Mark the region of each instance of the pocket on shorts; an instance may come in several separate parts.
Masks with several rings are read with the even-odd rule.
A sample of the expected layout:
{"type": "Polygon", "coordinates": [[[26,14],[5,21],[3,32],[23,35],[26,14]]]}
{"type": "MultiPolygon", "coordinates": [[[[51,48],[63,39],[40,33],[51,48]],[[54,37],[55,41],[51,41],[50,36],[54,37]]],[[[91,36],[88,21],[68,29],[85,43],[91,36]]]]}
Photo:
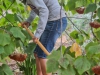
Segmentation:
{"type": "Polygon", "coordinates": [[[49,21],[46,26],[45,30],[54,31],[56,31],[57,23],[57,21],[49,21]]]}
{"type": "Polygon", "coordinates": [[[45,30],[54,31],[55,29],[55,21],[51,21],[47,22],[47,24],[45,30]]]}
{"type": "Polygon", "coordinates": [[[60,34],[66,29],[67,25],[67,20],[65,16],[63,19],[62,17],[62,23],[61,20],[58,20],[57,24],[57,28],[56,29],[59,34],[60,34]]]}

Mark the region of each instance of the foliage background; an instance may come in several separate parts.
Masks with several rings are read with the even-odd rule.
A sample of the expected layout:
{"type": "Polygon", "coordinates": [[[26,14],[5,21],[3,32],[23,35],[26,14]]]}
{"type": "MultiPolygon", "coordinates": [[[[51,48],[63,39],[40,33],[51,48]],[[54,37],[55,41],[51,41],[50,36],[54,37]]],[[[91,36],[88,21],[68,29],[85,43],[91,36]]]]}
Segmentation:
{"type": "MultiPolygon", "coordinates": [[[[94,74],[91,70],[92,67],[96,65],[99,65],[99,61],[100,53],[99,49],[100,41],[100,28],[97,29],[90,27],[89,23],[95,21],[95,20],[99,22],[100,20],[100,0],[62,0],[58,0],[62,7],[63,6],[67,13],[68,25],[66,31],[69,35],[69,37],[79,44],[82,49],[83,53],[83,55],[76,58],[71,52],[70,54],[70,50],[69,46],[68,48],[62,47],[63,48],[62,52],[59,52],[59,49],[57,53],[58,53],[59,57],[55,57],[55,51],[49,58],[48,56],[50,63],[48,63],[48,70],[49,72],[53,71],[57,71],[61,72],[58,74],[62,75],[66,74],[71,75],[81,75],[85,73],[86,74],[90,75],[94,74]],[[84,14],[79,14],[76,12],[76,8],[78,7],[84,7],[86,8],[84,12],[84,14]],[[53,65],[52,62],[55,62],[54,67],[49,66],[49,65],[53,65]],[[72,62],[74,63],[70,63],[70,61],[72,62]],[[58,67],[60,64],[60,68],[58,67]],[[96,12],[96,13],[93,12],[97,11],[96,12]],[[68,51],[67,53],[65,52],[68,51]],[[63,58],[63,63],[62,61],[63,58]],[[61,56],[62,55],[64,56],[61,56]],[[54,60],[55,59],[57,60],[54,60]],[[67,69],[69,70],[66,70],[67,69]]],[[[26,20],[29,15],[30,10],[28,6],[25,5],[18,0],[0,0],[0,62],[4,63],[2,64],[4,65],[0,66],[0,71],[1,75],[13,75],[13,74],[6,62],[5,59],[17,49],[21,51],[21,52],[25,52],[23,46],[27,47],[31,38],[27,32],[22,28],[17,26],[22,22],[26,20]]],[[[29,28],[30,28],[33,33],[35,32],[37,25],[38,21],[38,17],[36,17],[34,21],[29,28]]]]}

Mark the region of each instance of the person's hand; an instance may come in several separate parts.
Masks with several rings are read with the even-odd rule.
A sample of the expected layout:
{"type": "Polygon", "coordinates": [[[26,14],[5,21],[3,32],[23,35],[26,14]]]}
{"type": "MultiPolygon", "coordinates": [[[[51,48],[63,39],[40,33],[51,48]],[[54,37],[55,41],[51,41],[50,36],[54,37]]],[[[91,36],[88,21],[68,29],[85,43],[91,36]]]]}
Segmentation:
{"type": "Polygon", "coordinates": [[[39,39],[35,37],[31,38],[33,39],[33,42],[37,44],[37,42],[39,39]]]}
{"type": "Polygon", "coordinates": [[[30,23],[28,22],[22,22],[21,25],[24,29],[24,25],[28,28],[30,25],[30,23]]]}

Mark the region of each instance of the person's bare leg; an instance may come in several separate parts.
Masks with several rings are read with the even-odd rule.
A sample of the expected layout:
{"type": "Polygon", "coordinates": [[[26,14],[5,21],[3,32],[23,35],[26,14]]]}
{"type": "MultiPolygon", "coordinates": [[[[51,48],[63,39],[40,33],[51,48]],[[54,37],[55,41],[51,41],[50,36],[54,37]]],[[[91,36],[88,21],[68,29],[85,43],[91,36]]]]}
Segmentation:
{"type": "Polygon", "coordinates": [[[34,54],[36,61],[36,67],[37,75],[43,75],[42,72],[39,59],[37,56],[38,55],[34,53],[34,54]]]}
{"type": "Polygon", "coordinates": [[[47,73],[46,70],[46,65],[47,59],[39,58],[40,63],[42,72],[43,75],[52,75],[52,73],[47,73]]]}

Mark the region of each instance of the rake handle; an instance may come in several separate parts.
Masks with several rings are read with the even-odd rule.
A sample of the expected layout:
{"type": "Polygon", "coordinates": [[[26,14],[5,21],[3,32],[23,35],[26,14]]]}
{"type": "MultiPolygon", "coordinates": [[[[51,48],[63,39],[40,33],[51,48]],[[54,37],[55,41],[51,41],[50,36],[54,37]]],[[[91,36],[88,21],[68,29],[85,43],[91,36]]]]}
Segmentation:
{"type": "MultiPolygon", "coordinates": [[[[50,55],[50,54],[46,49],[41,43],[38,39],[37,42],[37,43],[39,46],[43,51],[46,55],[50,55]]],[[[25,26],[27,25],[24,25],[24,27],[33,39],[34,36],[33,33],[25,26]]]]}

